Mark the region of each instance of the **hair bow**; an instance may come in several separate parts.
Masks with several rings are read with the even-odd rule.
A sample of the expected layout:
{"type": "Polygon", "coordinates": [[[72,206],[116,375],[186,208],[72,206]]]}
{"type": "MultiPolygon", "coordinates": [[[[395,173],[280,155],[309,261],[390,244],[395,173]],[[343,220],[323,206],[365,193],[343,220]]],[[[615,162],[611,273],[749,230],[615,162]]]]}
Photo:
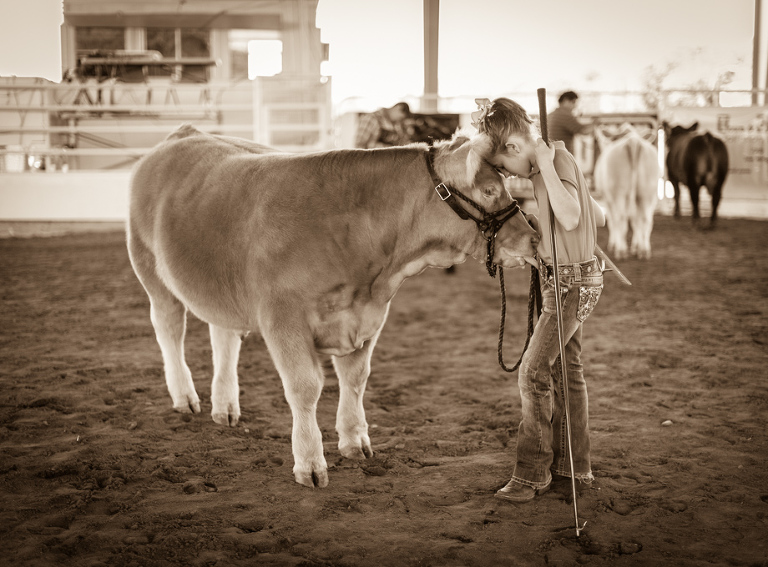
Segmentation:
{"type": "Polygon", "coordinates": [[[491,108],[492,103],[489,99],[485,98],[479,98],[474,100],[478,106],[478,110],[471,113],[472,125],[479,130],[482,122],[488,114],[491,108]]]}

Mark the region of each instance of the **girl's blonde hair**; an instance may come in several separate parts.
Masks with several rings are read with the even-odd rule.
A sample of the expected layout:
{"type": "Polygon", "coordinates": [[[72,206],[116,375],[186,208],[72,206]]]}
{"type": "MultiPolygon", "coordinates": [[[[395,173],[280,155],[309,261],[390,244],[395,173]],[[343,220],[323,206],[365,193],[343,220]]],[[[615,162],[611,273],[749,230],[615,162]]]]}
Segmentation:
{"type": "Polygon", "coordinates": [[[491,152],[498,153],[505,151],[507,141],[510,135],[520,135],[532,139],[537,133],[535,125],[523,107],[509,98],[501,97],[493,101],[488,111],[478,124],[478,131],[488,136],[491,142],[491,152]]]}

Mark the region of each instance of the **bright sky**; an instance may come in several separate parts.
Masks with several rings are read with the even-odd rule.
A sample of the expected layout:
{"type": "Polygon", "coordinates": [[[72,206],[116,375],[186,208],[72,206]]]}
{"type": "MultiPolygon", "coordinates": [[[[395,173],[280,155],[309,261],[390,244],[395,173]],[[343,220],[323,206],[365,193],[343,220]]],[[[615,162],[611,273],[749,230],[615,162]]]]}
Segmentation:
{"type": "MultiPolygon", "coordinates": [[[[542,86],[553,92],[564,90],[637,90],[642,84],[643,70],[652,65],[660,70],[670,63],[680,64],[665,83],[665,87],[686,87],[701,79],[711,86],[722,71],[736,71],[731,88],[751,88],[751,77],[754,0],[644,0],[632,3],[619,0],[537,0],[533,1],[493,0],[440,0],[439,89],[440,96],[493,97],[516,92],[532,92],[542,86]]],[[[374,105],[387,105],[407,97],[418,97],[423,91],[423,0],[319,0],[317,23],[324,42],[329,43],[334,103],[360,96],[374,105]]],[[[59,27],[61,20],[61,0],[0,0],[0,75],[41,76],[57,81],[61,78],[59,27]]],[[[763,2],[761,83],[763,87],[768,54],[768,3],[763,2]]]]}
{"type": "Polygon", "coordinates": [[[63,21],[62,8],[62,0],[0,0],[0,76],[28,76],[43,77],[53,81],[60,81],[62,76],[60,26],[63,21]]]}
{"type": "MultiPolygon", "coordinates": [[[[637,3],[618,0],[538,0],[529,2],[506,0],[440,0],[439,73],[440,96],[492,97],[518,91],[535,93],[537,87],[546,87],[548,91],[575,90],[637,90],[642,84],[643,70],[652,65],[661,70],[669,63],[680,63],[664,86],[684,87],[702,79],[712,86],[720,73],[729,69],[736,72],[731,88],[751,89],[751,77],[754,0],[643,0],[637,3]]],[[[318,23],[324,41],[331,45],[330,61],[335,101],[359,95],[395,101],[400,96],[421,94],[423,87],[423,9],[421,0],[319,0],[318,23]]],[[[763,2],[763,60],[760,66],[764,77],[768,47],[768,3],[763,2]]]]}

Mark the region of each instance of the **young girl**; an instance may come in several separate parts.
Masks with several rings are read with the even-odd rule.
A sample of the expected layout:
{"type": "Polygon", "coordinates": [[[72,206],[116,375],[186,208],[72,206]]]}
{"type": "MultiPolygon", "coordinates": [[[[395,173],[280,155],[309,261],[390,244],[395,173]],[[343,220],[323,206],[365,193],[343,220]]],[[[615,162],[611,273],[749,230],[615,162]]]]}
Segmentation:
{"type": "Polygon", "coordinates": [[[503,174],[531,179],[540,219],[531,219],[541,236],[538,253],[542,278],[542,312],[521,363],[518,380],[522,405],[522,420],[518,430],[516,462],[512,478],[506,486],[497,492],[496,496],[516,502],[525,502],[548,490],[553,476],[570,477],[563,389],[552,264],[550,205],[556,220],[556,241],[562,303],[563,326],[571,423],[574,475],[581,483],[591,483],[594,478],[591,472],[587,393],[580,356],[581,352],[582,324],[597,303],[603,286],[602,268],[594,254],[597,228],[605,225],[604,213],[590,195],[586,181],[574,158],[560,141],[548,146],[537,134],[530,118],[520,105],[508,98],[478,99],[479,111],[472,114],[479,132],[488,137],[493,152],[489,161],[503,174]]]}

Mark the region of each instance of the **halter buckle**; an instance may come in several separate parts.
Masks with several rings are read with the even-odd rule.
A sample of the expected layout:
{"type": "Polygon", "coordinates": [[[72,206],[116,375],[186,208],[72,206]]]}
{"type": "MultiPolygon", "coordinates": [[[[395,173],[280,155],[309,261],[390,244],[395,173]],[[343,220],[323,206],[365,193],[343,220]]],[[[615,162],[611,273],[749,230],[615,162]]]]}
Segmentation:
{"type": "Polygon", "coordinates": [[[443,202],[453,195],[445,184],[441,182],[434,188],[440,197],[443,202]]]}

